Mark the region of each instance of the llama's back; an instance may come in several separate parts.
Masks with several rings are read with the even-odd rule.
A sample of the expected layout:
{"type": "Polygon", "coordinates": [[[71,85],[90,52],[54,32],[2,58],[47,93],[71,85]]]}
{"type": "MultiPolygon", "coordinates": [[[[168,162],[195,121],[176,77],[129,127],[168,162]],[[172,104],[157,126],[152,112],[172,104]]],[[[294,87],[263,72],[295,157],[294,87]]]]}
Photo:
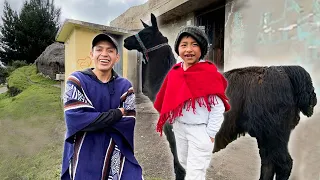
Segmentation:
{"type": "Polygon", "coordinates": [[[296,111],[294,95],[288,75],[278,67],[255,67],[250,67],[234,69],[223,74],[228,81],[227,97],[229,97],[232,110],[237,111],[239,119],[238,120],[239,125],[247,131],[251,129],[258,130],[258,129],[275,130],[280,128],[276,127],[280,124],[274,121],[283,121],[283,123],[288,124],[293,117],[295,117],[296,111]]]}

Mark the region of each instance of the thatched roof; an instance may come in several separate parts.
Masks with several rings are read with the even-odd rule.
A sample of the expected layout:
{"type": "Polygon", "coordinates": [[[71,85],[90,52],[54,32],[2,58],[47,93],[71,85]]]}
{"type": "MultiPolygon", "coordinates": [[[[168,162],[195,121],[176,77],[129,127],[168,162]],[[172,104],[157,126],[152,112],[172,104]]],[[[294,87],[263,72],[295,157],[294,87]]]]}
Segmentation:
{"type": "Polygon", "coordinates": [[[48,65],[51,63],[57,63],[64,66],[65,62],[65,53],[64,44],[56,42],[47,47],[43,53],[36,59],[35,63],[39,63],[48,65]]]}

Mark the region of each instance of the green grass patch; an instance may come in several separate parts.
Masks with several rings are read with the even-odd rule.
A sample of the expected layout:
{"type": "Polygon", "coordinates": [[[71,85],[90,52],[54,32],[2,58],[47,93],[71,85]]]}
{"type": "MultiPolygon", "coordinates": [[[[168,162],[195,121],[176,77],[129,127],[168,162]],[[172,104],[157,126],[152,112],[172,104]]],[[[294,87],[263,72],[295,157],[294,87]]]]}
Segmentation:
{"type": "Polygon", "coordinates": [[[8,93],[1,93],[0,96],[0,100],[4,99],[9,98],[9,97],[8,93]]]}
{"type": "Polygon", "coordinates": [[[26,89],[32,85],[36,84],[45,85],[50,85],[57,84],[57,82],[43,77],[43,76],[38,73],[35,65],[31,65],[27,66],[24,66],[13,71],[7,80],[8,82],[9,90],[11,89],[9,88],[14,88],[20,91],[22,91],[26,89]]]}
{"type": "Polygon", "coordinates": [[[62,108],[60,104],[60,89],[51,86],[43,85],[31,85],[31,86],[18,95],[14,97],[10,97],[5,93],[0,96],[1,101],[0,102],[0,117],[13,119],[30,118],[39,117],[39,113],[41,112],[42,117],[51,116],[57,116],[57,113],[60,112],[62,113],[62,108]]]}
{"type": "Polygon", "coordinates": [[[45,78],[36,73],[35,66],[25,66],[14,71],[9,78],[8,83],[22,89],[21,93],[14,97],[10,97],[8,93],[0,94],[0,155],[1,159],[0,164],[0,175],[1,179],[55,179],[59,179],[64,135],[65,130],[64,128],[63,113],[60,99],[61,89],[51,86],[57,82],[45,78]]]}

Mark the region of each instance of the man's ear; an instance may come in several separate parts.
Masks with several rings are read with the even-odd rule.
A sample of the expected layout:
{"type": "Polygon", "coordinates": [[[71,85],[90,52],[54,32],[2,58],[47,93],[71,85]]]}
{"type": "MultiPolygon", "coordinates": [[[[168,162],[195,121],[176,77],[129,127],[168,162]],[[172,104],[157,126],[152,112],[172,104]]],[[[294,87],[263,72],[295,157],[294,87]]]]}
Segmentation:
{"type": "Polygon", "coordinates": [[[120,60],[120,56],[119,51],[116,56],[117,58],[116,62],[118,62],[120,60]]]}
{"type": "Polygon", "coordinates": [[[90,52],[90,58],[93,59],[93,51],[92,53],[93,49],[93,47],[90,52]]]}

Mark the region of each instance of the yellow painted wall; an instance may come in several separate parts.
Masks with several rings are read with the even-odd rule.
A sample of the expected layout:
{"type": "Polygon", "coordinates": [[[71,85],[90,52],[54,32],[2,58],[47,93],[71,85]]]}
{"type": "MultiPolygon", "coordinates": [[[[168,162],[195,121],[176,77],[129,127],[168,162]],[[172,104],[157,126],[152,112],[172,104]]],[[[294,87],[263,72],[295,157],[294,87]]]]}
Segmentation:
{"type": "Polygon", "coordinates": [[[74,64],[75,64],[77,70],[82,70],[90,67],[94,67],[94,65],[91,59],[90,58],[90,54],[92,39],[100,32],[96,31],[86,30],[87,29],[77,27],[79,28],[75,28],[76,36],[75,34],[76,40],[75,48],[76,52],[76,56],[74,60],[74,64]]]}
{"type": "Polygon", "coordinates": [[[75,50],[75,31],[72,31],[70,35],[64,44],[65,44],[65,79],[73,72],[76,70],[76,67],[75,67],[73,62],[75,58],[76,53],[75,50]]]}

